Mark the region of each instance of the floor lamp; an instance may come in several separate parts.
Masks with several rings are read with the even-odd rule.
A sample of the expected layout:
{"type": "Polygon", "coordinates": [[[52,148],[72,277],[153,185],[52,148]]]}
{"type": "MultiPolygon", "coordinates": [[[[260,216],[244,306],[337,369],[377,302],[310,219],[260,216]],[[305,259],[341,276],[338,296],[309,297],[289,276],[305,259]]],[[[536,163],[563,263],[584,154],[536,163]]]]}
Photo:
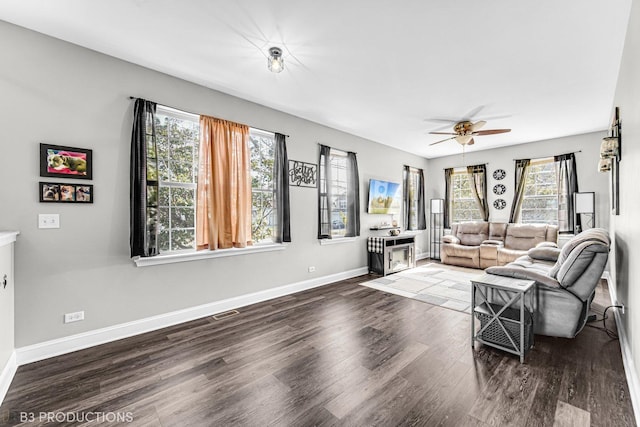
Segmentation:
{"type": "Polygon", "coordinates": [[[595,228],[595,192],[576,192],[574,195],[574,222],[576,229],[576,234],[588,228],[595,228]],[[584,224],[580,230],[577,222],[578,215],[583,215],[582,219],[586,219],[584,224]]]}
{"type": "Polygon", "coordinates": [[[431,259],[440,260],[440,241],[443,231],[444,199],[430,199],[430,246],[429,250],[431,259]]]}

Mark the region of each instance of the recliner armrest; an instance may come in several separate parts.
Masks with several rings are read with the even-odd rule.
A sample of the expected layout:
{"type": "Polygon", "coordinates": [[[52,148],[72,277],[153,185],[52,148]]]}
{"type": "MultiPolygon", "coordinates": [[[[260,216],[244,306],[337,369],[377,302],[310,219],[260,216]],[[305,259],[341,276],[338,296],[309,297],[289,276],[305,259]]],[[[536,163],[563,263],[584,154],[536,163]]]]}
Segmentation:
{"type": "Polygon", "coordinates": [[[518,267],[500,266],[494,266],[486,269],[485,272],[496,275],[521,279],[533,280],[550,288],[562,288],[558,281],[551,277],[541,273],[518,267]]]}
{"type": "Polygon", "coordinates": [[[558,248],[558,247],[557,243],[548,241],[544,241],[539,243],[534,247],[538,248],[543,247],[558,248]]]}
{"type": "Polygon", "coordinates": [[[444,237],[443,235],[441,242],[444,243],[456,244],[460,244],[460,239],[457,238],[457,237],[450,235],[445,235],[444,237]]]}
{"type": "Polygon", "coordinates": [[[535,260],[549,261],[556,262],[562,249],[556,248],[558,247],[544,246],[541,247],[537,246],[536,247],[528,250],[527,255],[531,258],[535,260]]]}

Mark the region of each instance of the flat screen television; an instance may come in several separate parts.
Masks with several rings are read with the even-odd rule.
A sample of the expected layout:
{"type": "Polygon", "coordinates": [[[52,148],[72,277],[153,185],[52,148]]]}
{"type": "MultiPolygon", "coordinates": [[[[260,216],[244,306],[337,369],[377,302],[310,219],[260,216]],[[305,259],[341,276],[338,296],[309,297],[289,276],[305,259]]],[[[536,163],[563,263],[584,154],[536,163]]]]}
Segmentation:
{"type": "Polygon", "coordinates": [[[402,189],[401,184],[382,180],[370,179],[369,183],[368,214],[384,214],[399,215],[401,211],[402,189]]]}

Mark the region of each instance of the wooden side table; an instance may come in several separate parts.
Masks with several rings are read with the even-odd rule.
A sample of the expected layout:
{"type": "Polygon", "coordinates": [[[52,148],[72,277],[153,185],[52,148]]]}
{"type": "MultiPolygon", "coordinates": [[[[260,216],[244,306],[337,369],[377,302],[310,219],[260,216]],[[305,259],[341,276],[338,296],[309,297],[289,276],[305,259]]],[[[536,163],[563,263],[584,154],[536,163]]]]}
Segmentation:
{"type": "Polygon", "coordinates": [[[471,326],[472,348],[475,348],[476,341],[520,356],[520,362],[524,363],[525,354],[533,345],[534,316],[535,312],[534,297],[535,281],[499,276],[485,273],[471,280],[472,286],[472,313],[471,326]],[[480,321],[480,329],[476,332],[475,320],[477,316],[480,321]],[[527,295],[529,296],[529,306],[531,310],[527,309],[525,302],[527,295]]]}

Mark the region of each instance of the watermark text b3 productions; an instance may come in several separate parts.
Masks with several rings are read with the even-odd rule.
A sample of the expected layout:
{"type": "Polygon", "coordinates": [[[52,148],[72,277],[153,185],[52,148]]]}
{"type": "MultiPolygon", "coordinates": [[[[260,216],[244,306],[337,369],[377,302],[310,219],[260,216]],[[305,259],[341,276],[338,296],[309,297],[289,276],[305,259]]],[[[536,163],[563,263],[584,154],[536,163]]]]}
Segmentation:
{"type": "Polygon", "coordinates": [[[82,423],[93,423],[97,424],[104,423],[130,423],[134,421],[134,416],[132,412],[18,412],[18,421],[22,423],[36,422],[67,423],[71,423],[75,422],[82,423]]]}

